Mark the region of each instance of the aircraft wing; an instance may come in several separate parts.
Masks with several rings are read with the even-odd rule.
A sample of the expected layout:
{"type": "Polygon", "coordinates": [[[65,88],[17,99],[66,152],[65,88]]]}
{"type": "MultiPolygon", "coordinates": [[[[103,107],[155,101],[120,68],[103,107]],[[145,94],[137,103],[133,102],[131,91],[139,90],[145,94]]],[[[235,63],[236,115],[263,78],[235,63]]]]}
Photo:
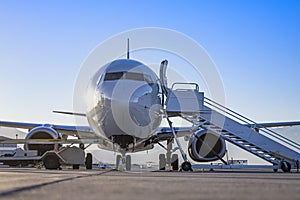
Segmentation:
{"type": "MultiPolygon", "coordinates": [[[[171,128],[167,127],[160,127],[152,136],[139,143],[135,146],[131,148],[129,148],[129,151],[136,152],[148,150],[152,149],[154,146],[154,144],[160,144],[160,142],[165,141],[172,139],[173,139],[173,134],[171,128]]],[[[174,127],[175,132],[178,137],[188,136],[191,135],[192,127],[176,127],[175,129],[174,127]]]]}
{"type": "MultiPolygon", "coordinates": [[[[162,127],[158,129],[154,135],[153,135],[144,142],[145,146],[149,145],[150,144],[157,143],[161,141],[165,141],[173,138],[173,134],[171,128],[167,127],[162,127]]],[[[174,127],[175,132],[178,137],[182,137],[191,135],[192,131],[192,127],[174,127]]]]}
{"type": "MultiPolygon", "coordinates": [[[[95,135],[92,129],[88,126],[79,126],[61,125],[48,124],[46,125],[51,127],[60,133],[65,134],[70,136],[74,136],[79,138],[86,137],[88,138],[95,135]]],[[[20,122],[0,121],[0,126],[7,127],[17,128],[28,129],[32,129],[36,127],[45,126],[45,124],[32,123],[20,122]]]]}
{"type": "MultiPolygon", "coordinates": [[[[174,130],[176,134],[178,137],[182,137],[188,135],[190,135],[192,132],[192,128],[194,127],[174,127],[174,130]]],[[[172,131],[170,127],[160,127],[156,132],[154,135],[163,139],[165,135],[170,135],[170,133],[173,137],[173,135],[172,131]]]]}

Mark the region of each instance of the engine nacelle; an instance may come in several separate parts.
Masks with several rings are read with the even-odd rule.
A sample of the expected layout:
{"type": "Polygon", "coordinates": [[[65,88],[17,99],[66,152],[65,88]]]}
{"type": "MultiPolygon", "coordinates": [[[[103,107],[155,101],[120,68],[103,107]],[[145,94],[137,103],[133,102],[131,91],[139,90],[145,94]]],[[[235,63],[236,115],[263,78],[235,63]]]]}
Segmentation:
{"type": "MultiPolygon", "coordinates": [[[[26,135],[25,139],[60,139],[61,137],[61,135],[49,125],[48,126],[47,124],[42,126],[36,127],[29,131],[30,132],[26,135]]],[[[24,147],[25,150],[36,150],[38,151],[38,155],[42,155],[47,151],[48,151],[60,148],[58,144],[25,144],[24,147]]]]}
{"type": "Polygon", "coordinates": [[[190,156],[194,161],[201,162],[205,162],[214,161],[218,160],[224,156],[226,151],[226,145],[224,139],[220,137],[220,136],[208,131],[204,130],[199,130],[190,138],[189,143],[188,151],[190,156]]]}

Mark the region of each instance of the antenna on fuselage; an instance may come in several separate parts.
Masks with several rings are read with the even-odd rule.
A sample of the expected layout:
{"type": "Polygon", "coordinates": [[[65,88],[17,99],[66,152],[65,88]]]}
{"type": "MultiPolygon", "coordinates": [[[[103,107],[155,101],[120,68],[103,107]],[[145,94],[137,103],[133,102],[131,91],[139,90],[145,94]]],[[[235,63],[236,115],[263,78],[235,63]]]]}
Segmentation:
{"type": "Polygon", "coordinates": [[[129,52],[129,37],[127,40],[127,59],[130,59],[129,52]]]}

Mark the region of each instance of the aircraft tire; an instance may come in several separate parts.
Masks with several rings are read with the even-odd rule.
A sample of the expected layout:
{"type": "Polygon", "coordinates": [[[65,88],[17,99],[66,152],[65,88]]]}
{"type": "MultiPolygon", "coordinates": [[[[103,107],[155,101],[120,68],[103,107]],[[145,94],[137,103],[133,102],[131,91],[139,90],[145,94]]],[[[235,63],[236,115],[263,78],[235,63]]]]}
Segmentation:
{"type": "Polygon", "coordinates": [[[178,171],[179,169],[179,163],[178,154],[173,154],[171,159],[172,163],[171,161],[172,170],[174,171],[178,171]]]}
{"type": "Polygon", "coordinates": [[[116,158],[116,169],[119,170],[119,168],[120,162],[122,158],[121,159],[121,155],[117,155],[116,158]]]}
{"type": "Polygon", "coordinates": [[[90,170],[91,168],[92,170],[92,154],[91,153],[87,153],[86,160],[85,161],[86,169],[90,170]]]}
{"type": "Polygon", "coordinates": [[[181,168],[183,171],[193,171],[192,168],[192,166],[190,162],[186,161],[182,163],[181,168]]]}
{"type": "Polygon", "coordinates": [[[43,163],[46,169],[51,170],[55,170],[60,168],[60,164],[58,156],[55,154],[50,154],[46,155],[43,159],[43,163]]]}
{"type": "Polygon", "coordinates": [[[75,164],[74,163],[73,168],[74,170],[78,170],[80,166],[81,165],[75,164]]]}
{"type": "Polygon", "coordinates": [[[166,168],[166,158],[165,154],[159,154],[159,170],[165,170],[166,168]]]}
{"type": "Polygon", "coordinates": [[[126,170],[129,171],[131,170],[131,157],[132,156],[128,155],[126,157],[126,170]]]}
{"type": "Polygon", "coordinates": [[[281,170],[284,172],[290,172],[291,170],[291,164],[289,162],[285,161],[284,161],[282,162],[281,163],[281,170]]]}
{"type": "Polygon", "coordinates": [[[84,143],[80,143],[79,146],[80,149],[84,150],[85,148],[85,147],[84,143]]]}

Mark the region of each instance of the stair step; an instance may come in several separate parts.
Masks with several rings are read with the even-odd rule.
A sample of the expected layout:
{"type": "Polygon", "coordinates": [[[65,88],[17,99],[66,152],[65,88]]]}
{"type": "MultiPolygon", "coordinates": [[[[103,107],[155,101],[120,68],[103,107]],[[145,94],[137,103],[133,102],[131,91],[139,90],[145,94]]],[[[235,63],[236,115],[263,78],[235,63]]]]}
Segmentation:
{"type": "Polygon", "coordinates": [[[209,128],[214,129],[219,129],[219,127],[217,126],[212,126],[209,128]]]}
{"type": "Polygon", "coordinates": [[[245,146],[250,147],[254,147],[256,146],[250,143],[246,143],[248,144],[245,144],[245,146]]]}
{"type": "Polygon", "coordinates": [[[243,148],[247,151],[248,151],[261,158],[272,163],[278,164],[277,163],[278,158],[274,157],[273,155],[259,147],[239,137],[234,134],[227,131],[223,129],[219,129],[217,127],[213,125],[211,125],[207,128],[214,132],[221,134],[224,137],[231,141],[232,143],[237,145],[243,148]],[[215,127],[217,130],[216,129],[215,131],[215,127]]]}
{"type": "Polygon", "coordinates": [[[229,137],[232,136],[236,136],[232,134],[233,133],[228,132],[222,135],[229,137]]]}
{"type": "Polygon", "coordinates": [[[223,129],[218,129],[217,131],[221,133],[226,133],[229,132],[223,129]]]}
{"type": "Polygon", "coordinates": [[[300,160],[300,154],[289,148],[275,141],[263,134],[259,134],[254,130],[240,123],[240,120],[236,120],[223,114],[212,109],[206,106],[205,105],[205,109],[209,110],[209,109],[213,112],[206,112],[200,113],[200,117],[195,119],[199,121],[198,127],[208,130],[216,134],[220,135],[227,141],[255,155],[267,161],[278,165],[282,159],[285,159],[286,157],[291,158],[296,160],[300,160]],[[223,118],[225,123],[221,124],[218,120],[223,118]],[[274,155],[270,152],[274,151],[278,151],[278,155],[274,155]]]}

